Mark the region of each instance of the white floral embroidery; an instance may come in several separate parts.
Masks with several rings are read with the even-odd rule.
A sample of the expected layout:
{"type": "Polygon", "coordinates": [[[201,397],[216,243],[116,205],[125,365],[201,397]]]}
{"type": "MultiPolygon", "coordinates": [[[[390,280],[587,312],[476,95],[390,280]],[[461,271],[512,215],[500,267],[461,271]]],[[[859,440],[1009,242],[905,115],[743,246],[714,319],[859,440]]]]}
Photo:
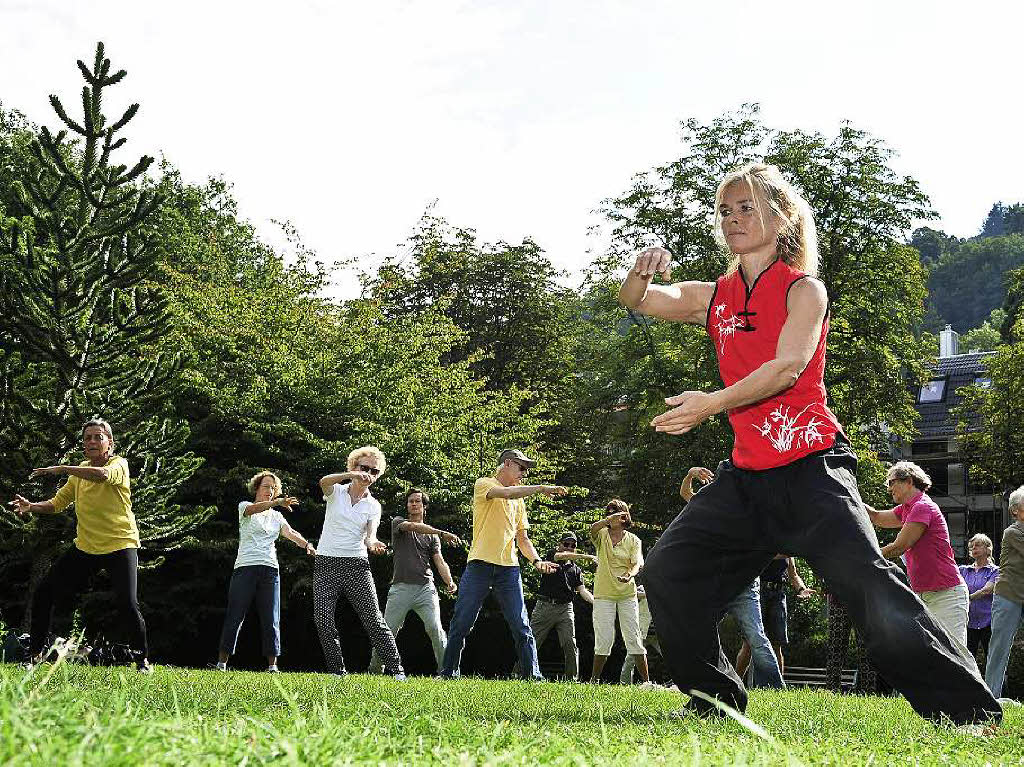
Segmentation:
{"type": "Polygon", "coordinates": [[[726,343],[735,333],[738,328],[744,325],[743,321],[734,314],[730,313],[727,317],[725,313],[727,308],[723,302],[714,306],[715,314],[715,326],[719,336],[719,352],[724,355],[725,351],[726,343]]]}
{"type": "Polygon", "coordinates": [[[814,415],[806,424],[798,425],[799,420],[810,406],[805,407],[796,416],[790,416],[790,407],[779,404],[769,415],[761,426],[751,424],[778,452],[783,453],[803,446],[810,447],[819,443],[824,445],[825,435],[820,431],[820,427],[829,425],[814,415]]]}

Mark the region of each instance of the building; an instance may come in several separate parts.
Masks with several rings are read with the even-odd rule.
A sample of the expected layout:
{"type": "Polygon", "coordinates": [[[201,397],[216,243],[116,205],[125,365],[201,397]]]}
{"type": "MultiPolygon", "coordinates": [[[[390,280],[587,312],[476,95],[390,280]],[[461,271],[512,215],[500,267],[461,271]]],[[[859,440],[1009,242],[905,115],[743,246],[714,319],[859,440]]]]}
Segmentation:
{"type": "Polygon", "coordinates": [[[993,539],[997,557],[1003,529],[1010,523],[1002,491],[996,487],[973,481],[961,460],[956,438],[956,419],[951,410],[963,400],[957,389],[969,385],[991,386],[991,382],[986,373],[985,361],[993,352],[972,352],[961,354],[958,347],[959,335],[948,325],[940,334],[940,355],[931,369],[931,378],[915,391],[919,434],[913,441],[896,446],[897,459],[913,461],[926,470],[934,482],[929,494],[940,507],[947,520],[953,550],[958,559],[968,560],[967,542],[973,534],[981,532],[993,539]]]}

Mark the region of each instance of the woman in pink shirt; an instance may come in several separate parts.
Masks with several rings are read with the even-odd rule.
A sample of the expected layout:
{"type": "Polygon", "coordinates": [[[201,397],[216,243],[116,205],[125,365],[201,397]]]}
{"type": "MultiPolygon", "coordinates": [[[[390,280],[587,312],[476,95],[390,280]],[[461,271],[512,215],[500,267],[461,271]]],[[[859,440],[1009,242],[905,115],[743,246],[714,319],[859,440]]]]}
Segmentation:
{"type": "Polygon", "coordinates": [[[896,540],[880,549],[887,558],[896,559],[906,553],[907,573],[911,587],[920,597],[941,625],[966,648],[969,601],[968,590],[956,564],[951,546],[947,524],[938,506],[925,493],[931,486],[930,477],[922,468],[911,462],[902,461],[893,465],[887,472],[888,489],[897,506],[889,511],[878,511],[864,503],[872,524],[884,528],[901,528],[896,540]]]}

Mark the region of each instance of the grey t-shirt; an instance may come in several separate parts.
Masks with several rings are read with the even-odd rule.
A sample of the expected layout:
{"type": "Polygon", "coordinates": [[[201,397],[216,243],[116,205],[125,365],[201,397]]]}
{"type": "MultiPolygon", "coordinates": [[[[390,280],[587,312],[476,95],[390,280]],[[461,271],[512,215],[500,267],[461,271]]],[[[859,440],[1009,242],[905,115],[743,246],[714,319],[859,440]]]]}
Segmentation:
{"type": "Polygon", "coordinates": [[[431,567],[431,561],[434,554],[440,552],[440,541],[439,536],[399,530],[399,526],[408,520],[400,516],[395,516],[391,524],[392,535],[391,539],[394,558],[392,583],[406,583],[424,585],[433,582],[433,573],[431,567]]]}

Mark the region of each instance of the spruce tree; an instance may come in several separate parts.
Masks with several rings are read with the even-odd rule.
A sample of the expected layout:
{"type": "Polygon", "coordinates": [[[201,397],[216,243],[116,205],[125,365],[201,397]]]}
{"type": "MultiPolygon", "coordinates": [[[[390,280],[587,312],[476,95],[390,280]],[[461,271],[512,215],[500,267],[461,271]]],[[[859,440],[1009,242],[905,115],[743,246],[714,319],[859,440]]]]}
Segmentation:
{"type": "MultiPolygon", "coordinates": [[[[178,357],[160,347],[172,329],[166,296],[151,280],[162,252],[149,223],[162,200],[145,174],[154,159],[145,155],[129,166],[115,160],[126,141],[123,133],[140,106],[134,103],[116,120],[110,121],[102,108],[109,89],[124,80],[125,70],[113,72],[100,42],[92,66],[77,62],[85,81],[81,96],[82,117],[72,117],[56,95],[49,100],[64,127],[55,133],[43,126],[31,143],[28,170],[14,182],[10,211],[0,213],[0,396],[4,427],[0,434],[0,487],[6,499],[15,491],[40,499],[56,490],[52,482],[28,483],[28,474],[32,466],[77,462],[81,423],[96,413],[108,419],[114,427],[118,453],[127,457],[132,473],[134,509],[145,547],[170,548],[209,516],[213,509],[180,509],[172,503],[177,488],[202,462],[185,450],[188,425],[168,415],[182,365],[178,357]]],[[[36,517],[26,526],[5,510],[2,517],[3,565],[12,566],[32,557],[31,589],[62,546],[74,536],[68,516],[36,517]]]]}

